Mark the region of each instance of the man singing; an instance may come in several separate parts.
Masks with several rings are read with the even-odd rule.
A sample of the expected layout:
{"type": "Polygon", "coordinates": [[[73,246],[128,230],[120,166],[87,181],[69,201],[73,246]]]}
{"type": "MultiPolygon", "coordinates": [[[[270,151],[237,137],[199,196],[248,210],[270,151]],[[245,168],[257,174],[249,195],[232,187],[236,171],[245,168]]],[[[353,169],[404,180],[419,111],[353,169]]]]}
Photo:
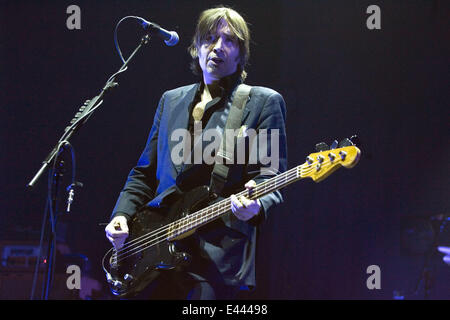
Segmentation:
{"type": "MultiPolygon", "coordinates": [[[[181,164],[173,159],[173,148],[179,142],[171,139],[174,130],[183,129],[195,136],[196,131],[218,130],[223,133],[231,109],[237,88],[245,81],[247,73],[244,69],[249,57],[250,35],[247,24],[240,14],[230,8],[220,7],[206,10],[201,13],[189,51],[193,59],[191,68],[200,78],[198,83],[166,91],[161,97],[145,148],[136,166],[131,171],[114,209],[109,223],[105,230],[108,239],[116,249],[121,248],[129,234],[129,221],[140,207],[160,208],[168,196],[175,193],[186,192],[198,186],[211,184],[214,164],[192,161],[186,161],[181,164]]],[[[270,209],[283,201],[281,193],[276,191],[254,200],[243,196],[239,198],[233,195],[246,188],[251,191],[257,185],[286,170],[287,162],[287,152],[285,122],[286,112],[284,100],[280,94],[269,88],[252,86],[240,119],[241,128],[257,132],[267,131],[266,143],[258,144],[256,153],[270,156],[271,161],[250,161],[247,156],[244,163],[231,164],[219,197],[231,197],[231,213],[197,229],[195,233],[184,240],[184,249],[191,255],[190,264],[181,270],[166,270],[141,293],[137,298],[166,299],[237,299],[242,288],[255,288],[255,262],[258,228],[267,217],[270,209]]],[[[192,139],[192,149],[205,142],[192,139]]],[[[189,156],[182,159],[188,160],[193,158],[189,156]]]]}

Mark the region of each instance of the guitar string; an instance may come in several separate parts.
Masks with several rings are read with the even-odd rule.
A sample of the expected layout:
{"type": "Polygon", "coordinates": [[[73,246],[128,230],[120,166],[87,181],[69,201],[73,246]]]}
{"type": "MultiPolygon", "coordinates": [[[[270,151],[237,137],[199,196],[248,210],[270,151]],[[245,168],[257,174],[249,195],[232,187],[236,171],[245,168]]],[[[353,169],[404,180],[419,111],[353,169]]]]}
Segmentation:
{"type": "MultiPolygon", "coordinates": [[[[116,257],[122,261],[130,256],[140,252],[151,246],[155,245],[161,242],[166,240],[166,231],[171,228],[166,226],[161,228],[160,232],[152,232],[141,237],[146,239],[141,239],[139,242],[152,238],[152,239],[136,247],[130,249],[129,246],[124,250],[120,249],[117,253],[116,257]],[[135,252],[125,257],[123,256],[135,250],[142,248],[144,245],[144,249],[135,252]],[[163,233],[161,236],[158,237],[155,235],[163,233]]],[[[210,221],[211,219],[220,216],[213,211],[216,211],[218,209],[224,210],[222,214],[230,209],[231,203],[228,198],[221,201],[220,204],[215,206],[215,210],[210,209],[206,210],[202,210],[193,214],[191,216],[202,215],[198,213],[204,211],[213,210],[209,213],[207,215],[203,215],[203,218],[188,222],[186,220],[193,218],[189,216],[182,222],[187,222],[180,227],[179,226],[177,231],[183,230],[182,233],[189,231],[186,227],[193,229],[193,224],[197,227],[196,223],[201,220],[203,220],[203,223],[210,221]]],[[[288,170],[286,175],[280,175],[276,178],[284,178],[278,180],[285,180],[289,177],[290,178],[298,176],[296,172],[293,176],[294,171],[298,171],[298,167],[288,170]]],[[[257,197],[266,191],[264,190],[260,190],[263,192],[257,192],[255,191],[251,193],[257,197]]],[[[240,196],[245,194],[248,190],[245,190],[235,196],[240,196]]],[[[175,233],[168,238],[173,238],[179,235],[175,233]]],[[[136,245],[138,243],[134,243],[130,246],[136,245]]],[[[262,182],[258,187],[263,185],[262,182]]],[[[270,185],[267,182],[266,185],[270,185]]],[[[273,183],[276,179],[274,181],[270,181],[273,183]]]]}
{"type": "MultiPolygon", "coordinates": [[[[166,240],[166,235],[165,231],[176,225],[177,223],[180,225],[177,230],[179,232],[170,237],[173,238],[192,229],[194,225],[198,227],[197,223],[202,220],[202,223],[207,222],[212,218],[220,217],[220,214],[217,215],[211,207],[206,210],[204,209],[191,215],[181,219],[164,227],[159,231],[156,230],[140,237],[141,239],[137,242],[136,242],[139,238],[134,239],[134,243],[130,245],[117,251],[116,258],[121,261],[148,248],[166,240]],[[212,209],[212,212],[207,214],[207,215],[193,221],[186,221],[197,217],[201,211],[207,211],[212,209]],[[153,239],[135,248],[130,249],[128,248],[147,239],[153,237],[153,239]],[[124,257],[124,255],[141,248],[142,246],[146,247],[129,255],[124,257]],[[155,237],[159,233],[164,232],[163,236],[155,237]],[[185,220],[182,225],[181,220],[185,220]],[[187,224],[183,225],[185,221],[187,224]]],[[[300,170],[300,178],[302,174],[308,174],[317,167],[313,166],[313,164],[308,165],[305,164],[295,167],[276,177],[258,185],[259,189],[263,189],[261,187],[273,184],[276,188],[279,181],[276,180],[286,180],[298,176],[296,172],[300,170]],[[291,174],[295,172],[295,176],[291,174]]],[[[231,204],[228,197],[227,199],[221,201],[215,205],[217,209],[226,210],[221,213],[223,213],[230,210],[231,204]]],[[[321,167],[327,165],[332,161],[323,161],[321,167]]],[[[235,196],[241,196],[249,191],[245,190],[235,196]]],[[[255,190],[252,194],[257,198],[259,193],[255,190]]],[[[267,192],[265,190],[261,193],[267,192]]]]}

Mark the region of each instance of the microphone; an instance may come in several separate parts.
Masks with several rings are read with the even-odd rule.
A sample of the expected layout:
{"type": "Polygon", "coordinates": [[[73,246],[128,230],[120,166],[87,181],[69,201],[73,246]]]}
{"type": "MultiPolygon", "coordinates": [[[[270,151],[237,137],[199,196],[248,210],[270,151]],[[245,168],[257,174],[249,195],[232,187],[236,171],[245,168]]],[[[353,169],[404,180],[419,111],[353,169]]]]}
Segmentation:
{"type": "Polygon", "coordinates": [[[179,38],[178,34],[174,31],[168,31],[156,24],[145,20],[145,19],[141,18],[142,20],[142,27],[147,30],[148,29],[152,32],[156,33],[157,36],[163,39],[167,46],[173,46],[177,44],[179,40],[179,38]]]}

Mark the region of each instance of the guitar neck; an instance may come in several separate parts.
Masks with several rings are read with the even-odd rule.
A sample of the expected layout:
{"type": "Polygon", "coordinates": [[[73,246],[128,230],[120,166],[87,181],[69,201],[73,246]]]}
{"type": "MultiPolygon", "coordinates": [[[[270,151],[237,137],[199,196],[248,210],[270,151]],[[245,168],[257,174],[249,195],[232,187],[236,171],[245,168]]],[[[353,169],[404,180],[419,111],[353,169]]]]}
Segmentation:
{"type": "MultiPolygon", "coordinates": [[[[206,224],[218,218],[227,213],[231,210],[231,198],[229,197],[189,215],[175,222],[169,233],[169,238],[176,238],[183,234],[206,224]]],[[[300,165],[285,172],[275,176],[257,185],[251,190],[246,189],[236,195],[237,197],[244,196],[251,200],[255,200],[275,191],[285,187],[290,184],[305,177],[301,171],[305,169],[305,165],[300,165]]]]}

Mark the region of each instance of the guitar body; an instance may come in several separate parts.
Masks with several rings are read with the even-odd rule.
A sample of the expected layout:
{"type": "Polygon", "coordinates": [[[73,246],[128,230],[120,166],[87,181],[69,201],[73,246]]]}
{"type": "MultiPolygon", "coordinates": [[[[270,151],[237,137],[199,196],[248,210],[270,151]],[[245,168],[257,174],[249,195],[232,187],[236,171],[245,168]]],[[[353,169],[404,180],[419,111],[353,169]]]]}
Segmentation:
{"type": "Polygon", "coordinates": [[[166,210],[158,210],[154,211],[150,208],[145,207],[138,211],[129,222],[129,235],[122,249],[109,251],[105,257],[109,256],[109,270],[108,283],[113,294],[120,297],[129,297],[138,293],[158,277],[161,271],[180,268],[190,262],[190,255],[186,252],[179,250],[177,242],[193,233],[195,230],[178,238],[168,239],[170,229],[166,226],[187,216],[193,212],[206,206],[210,201],[210,197],[208,187],[202,186],[183,194],[166,210]]]}

